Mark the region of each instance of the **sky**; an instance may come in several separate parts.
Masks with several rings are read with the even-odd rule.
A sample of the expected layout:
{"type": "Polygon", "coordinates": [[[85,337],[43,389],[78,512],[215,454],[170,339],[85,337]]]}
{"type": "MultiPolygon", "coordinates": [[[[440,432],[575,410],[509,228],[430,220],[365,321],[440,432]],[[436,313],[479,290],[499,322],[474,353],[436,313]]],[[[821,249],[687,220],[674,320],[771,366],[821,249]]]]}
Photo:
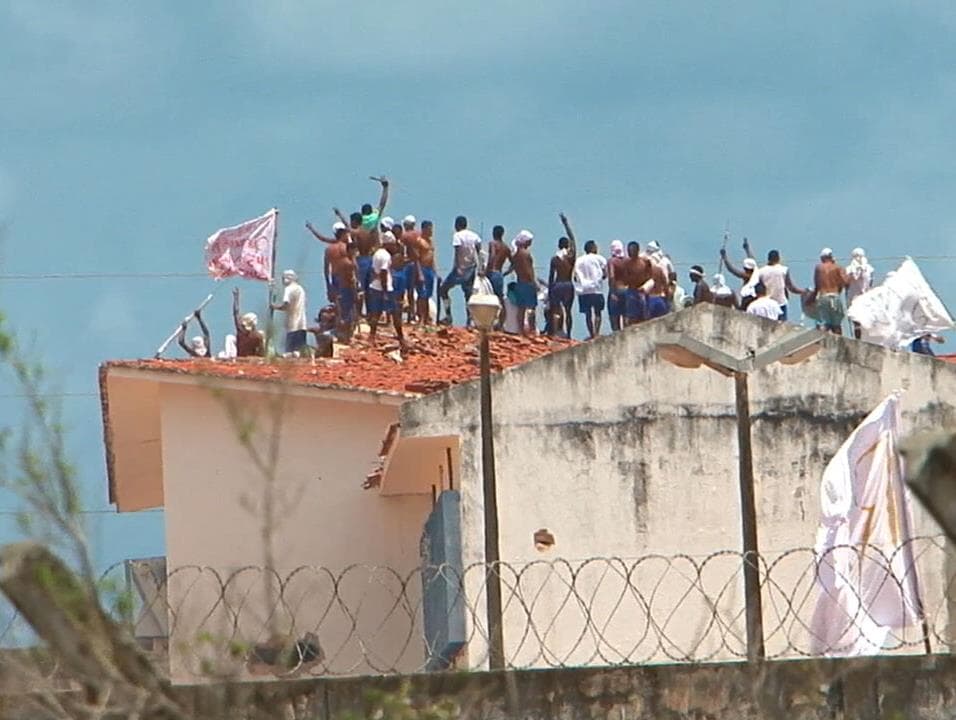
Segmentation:
{"type": "MultiPolygon", "coordinates": [[[[276,206],[280,211],[279,265],[300,270],[313,314],[323,299],[320,249],[303,228],[306,219],[328,228],[333,205],[348,211],[379,196],[368,175],[386,174],[393,180],[389,214],[434,219],[441,267],[447,268],[453,217],[462,212],[487,236],[493,224],[535,232],[535,255],[544,264],[559,234],[558,211],[567,212],[580,240],[658,240],[682,267],[698,262],[714,273],[722,234],[729,226],[731,255],[739,262],[741,237],[749,237],[758,255],[779,247],[798,284],[809,284],[813,258],[827,245],[845,262],[853,246],[864,246],[881,276],[910,253],[949,307],[956,307],[956,286],[950,280],[956,254],[956,56],[952,51],[956,6],[945,2],[733,3],[534,0],[379,2],[73,2],[10,0],[0,10],[0,309],[32,355],[44,363],[63,408],[98,564],[164,553],[162,511],[117,515],[108,504],[96,367],[107,359],[147,357],[209,291],[217,293],[206,313],[218,346],[229,325],[229,285],[216,287],[203,273],[202,249],[205,236],[276,206]]],[[[0,426],[17,425],[24,410],[7,376],[0,379],[0,426]]],[[[0,542],[14,538],[14,498],[0,497],[0,542]]],[[[245,306],[262,312],[267,292],[262,284],[241,283],[245,306]]]]}

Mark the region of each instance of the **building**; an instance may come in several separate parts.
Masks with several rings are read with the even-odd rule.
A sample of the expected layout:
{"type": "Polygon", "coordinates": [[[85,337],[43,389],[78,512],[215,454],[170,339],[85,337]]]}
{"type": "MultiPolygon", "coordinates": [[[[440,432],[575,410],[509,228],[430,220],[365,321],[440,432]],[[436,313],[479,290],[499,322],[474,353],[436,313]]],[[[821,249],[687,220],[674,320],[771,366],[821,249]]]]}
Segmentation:
{"type": "MultiPolygon", "coordinates": [[[[768,655],[787,657],[806,653],[805,625],[812,608],[812,547],[819,516],[819,482],[824,466],[856,424],[892,390],[903,388],[904,422],[909,430],[956,423],[956,367],[938,360],[814,333],[706,304],[585,344],[569,346],[496,337],[492,344],[502,371],[493,380],[500,544],[503,567],[505,656],[511,666],[530,667],[745,657],[739,554],[740,536],[735,382],[712,370],[679,368],[675,337],[737,358],[781,342],[800,352],[749,374],[759,537],[765,564],[764,621],[768,655]]],[[[384,356],[290,367],[168,361],[108,362],[101,370],[111,500],[123,511],[162,506],[166,511],[172,673],[177,681],[196,677],[197,658],[172,648],[190,644],[200,628],[189,619],[204,616],[202,631],[257,643],[270,623],[278,634],[311,626],[323,647],[322,673],[406,672],[453,662],[458,667],[481,667],[486,661],[479,398],[472,335],[456,330],[420,341],[431,358],[400,365],[384,356]],[[464,594],[433,598],[421,556],[439,546],[464,594]],[[261,571],[239,571],[243,566],[275,566],[277,579],[307,565],[283,591],[283,603],[270,602],[261,571]],[[279,441],[275,477],[254,468],[241,439],[250,436],[264,458],[271,438],[279,441]],[[270,511],[264,493],[270,487],[280,512],[270,511]],[[210,617],[217,596],[225,600],[210,617]]],[[[918,558],[925,604],[939,643],[948,641],[945,581],[956,569],[932,521],[917,507],[916,534],[929,537],[918,558]]],[[[923,651],[917,635],[899,638],[901,651],[923,651]]]]}

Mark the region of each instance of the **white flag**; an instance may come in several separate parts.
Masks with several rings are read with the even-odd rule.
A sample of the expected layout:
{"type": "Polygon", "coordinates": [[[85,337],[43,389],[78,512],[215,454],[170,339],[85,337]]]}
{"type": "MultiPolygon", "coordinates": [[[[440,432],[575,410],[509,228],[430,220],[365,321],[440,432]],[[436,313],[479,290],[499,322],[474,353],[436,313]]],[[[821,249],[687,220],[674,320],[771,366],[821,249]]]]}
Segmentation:
{"type": "Polygon", "coordinates": [[[207,239],[205,246],[205,262],[210,275],[218,280],[234,276],[267,281],[271,280],[273,275],[272,256],[276,235],[278,210],[273,209],[263,215],[235,226],[218,230],[207,239]]]}
{"type": "Polygon", "coordinates": [[[878,653],[885,644],[891,630],[907,627],[919,621],[920,609],[916,571],[910,540],[912,523],[908,491],[903,482],[902,461],[896,452],[900,426],[899,397],[894,392],[869,414],[844,443],[825,469],[821,485],[822,519],[815,546],[818,597],[810,627],[812,653],[827,655],[857,655],[878,653]]]}
{"type": "Polygon", "coordinates": [[[863,340],[896,349],[907,346],[914,340],[926,334],[947,330],[953,327],[953,321],[942,302],[933,291],[912,259],[906,258],[896,271],[889,273],[883,284],[856,297],[848,308],[848,317],[861,326],[863,340]]]}

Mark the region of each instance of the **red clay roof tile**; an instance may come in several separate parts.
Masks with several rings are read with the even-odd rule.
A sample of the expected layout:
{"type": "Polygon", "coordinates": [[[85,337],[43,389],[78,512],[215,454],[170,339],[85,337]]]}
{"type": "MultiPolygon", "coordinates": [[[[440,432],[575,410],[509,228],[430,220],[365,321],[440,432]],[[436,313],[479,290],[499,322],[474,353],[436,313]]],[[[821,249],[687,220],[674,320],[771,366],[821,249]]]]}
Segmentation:
{"type": "MultiPolygon", "coordinates": [[[[198,376],[258,380],[281,380],[307,386],[321,386],[398,393],[430,394],[478,377],[478,331],[458,327],[422,328],[412,326],[404,329],[411,348],[400,363],[389,356],[399,347],[393,337],[382,334],[377,348],[371,348],[365,337],[357,338],[352,345],[344,347],[338,359],[294,360],[281,358],[273,362],[245,358],[233,361],[198,359],[158,359],[109,361],[104,367],[132,368],[198,376]]],[[[494,332],[490,340],[491,364],[493,372],[515,366],[574,345],[575,341],[538,336],[525,338],[494,332]]]]}

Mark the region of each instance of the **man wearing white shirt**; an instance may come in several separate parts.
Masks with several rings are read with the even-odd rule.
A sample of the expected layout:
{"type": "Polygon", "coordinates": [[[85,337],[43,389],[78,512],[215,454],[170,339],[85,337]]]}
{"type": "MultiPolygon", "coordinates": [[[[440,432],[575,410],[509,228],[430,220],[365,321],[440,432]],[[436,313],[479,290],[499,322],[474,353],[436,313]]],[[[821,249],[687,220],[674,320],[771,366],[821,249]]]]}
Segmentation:
{"type": "Polygon", "coordinates": [[[449,296],[450,290],[457,285],[461,286],[466,304],[470,297],[474,283],[479,260],[481,245],[481,238],[467,227],[467,219],[463,216],[458,216],[455,221],[455,231],[452,241],[454,252],[454,260],[452,269],[439,288],[439,298],[445,305],[445,324],[452,324],[451,302],[449,296]]]}
{"type": "Polygon", "coordinates": [[[401,321],[401,302],[394,291],[393,276],[391,271],[392,263],[392,254],[399,251],[399,244],[392,232],[388,231],[382,234],[382,246],[378,248],[372,256],[371,275],[367,305],[369,314],[368,319],[370,328],[369,337],[371,344],[376,344],[377,327],[382,312],[390,314],[396,336],[403,350],[406,348],[401,321]]]}
{"type": "Polygon", "coordinates": [[[596,243],[592,240],[586,242],[584,247],[585,253],[576,259],[573,272],[573,283],[578,296],[580,312],[585,315],[588,331],[592,339],[600,334],[602,317],[605,304],[604,299],[604,281],[607,276],[607,260],[598,253],[596,243]]]}
{"type": "Polygon", "coordinates": [[[767,296],[777,302],[780,307],[780,320],[784,321],[788,320],[788,291],[802,296],[806,291],[797,287],[791,279],[788,267],[782,264],[778,250],[771,250],[768,254],[768,263],[758,271],[759,282],[765,285],[767,296]]]}
{"type": "Polygon", "coordinates": [[[746,312],[749,314],[773,320],[779,320],[781,313],[781,306],[773,299],[767,296],[767,289],[763,283],[759,282],[754,285],[755,298],[747,307],[746,312]]]}
{"type": "Polygon", "coordinates": [[[285,270],[282,275],[284,287],[283,299],[281,303],[274,303],[270,305],[271,308],[285,313],[286,326],[285,353],[290,354],[297,353],[306,348],[307,344],[306,299],[306,293],[298,282],[296,273],[291,270],[285,270]]]}

